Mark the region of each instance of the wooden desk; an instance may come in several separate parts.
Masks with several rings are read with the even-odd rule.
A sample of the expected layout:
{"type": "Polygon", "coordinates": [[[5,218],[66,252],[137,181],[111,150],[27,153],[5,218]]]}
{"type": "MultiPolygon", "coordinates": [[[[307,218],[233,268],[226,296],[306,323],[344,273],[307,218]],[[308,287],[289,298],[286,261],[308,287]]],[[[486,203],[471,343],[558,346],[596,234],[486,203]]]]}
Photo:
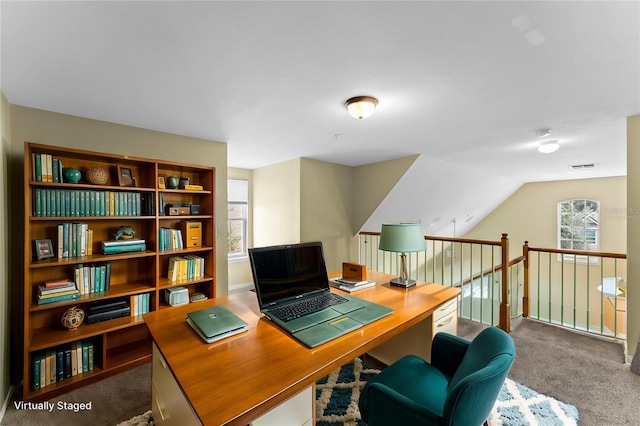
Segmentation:
{"type": "MultiPolygon", "coordinates": [[[[162,363],[172,374],[198,419],[205,425],[246,425],[310,387],[318,380],[330,372],[426,319],[430,320],[433,312],[444,303],[457,297],[459,289],[433,284],[422,283],[407,290],[388,286],[391,275],[369,271],[368,278],[376,281],[379,285],[351,294],[393,309],[393,314],[316,348],[309,349],[266,319],[259,311],[255,292],[246,292],[169,309],[163,309],[145,315],[144,319],[156,347],[162,357],[162,363]],[[249,324],[248,332],[211,344],[205,344],[185,322],[186,313],[217,304],[225,306],[249,324]]],[[[180,424],[187,424],[185,418],[180,424]]]]}

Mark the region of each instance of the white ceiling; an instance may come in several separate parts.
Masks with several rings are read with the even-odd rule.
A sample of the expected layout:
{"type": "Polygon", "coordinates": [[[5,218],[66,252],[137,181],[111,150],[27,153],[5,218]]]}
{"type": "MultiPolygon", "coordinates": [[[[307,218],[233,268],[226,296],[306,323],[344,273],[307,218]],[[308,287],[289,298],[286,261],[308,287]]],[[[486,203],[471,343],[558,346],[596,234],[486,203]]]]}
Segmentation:
{"type": "Polygon", "coordinates": [[[382,1],[138,2],[1,2],[1,88],[9,103],[227,143],[230,167],[256,168],[300,156],[348,165],[359,165],[418,153],[444,165],[487,173],[516,182],[626,175],[626,117],[640,114],[640,2],[533,1],[491,2],[382,1]],[[380,101],[373,117],[359,121],[348,116],[343,104],[348,97],[371,94],[380,101]],[[535,150],[540,141],[557,138],[562,148],[554,154],[541,154],[535,150]],[[595,169],[573,171],[569,165],[596,163],[595,169]],[[533,132],[550,127],[552,136],[541,140],[533,132]]]}

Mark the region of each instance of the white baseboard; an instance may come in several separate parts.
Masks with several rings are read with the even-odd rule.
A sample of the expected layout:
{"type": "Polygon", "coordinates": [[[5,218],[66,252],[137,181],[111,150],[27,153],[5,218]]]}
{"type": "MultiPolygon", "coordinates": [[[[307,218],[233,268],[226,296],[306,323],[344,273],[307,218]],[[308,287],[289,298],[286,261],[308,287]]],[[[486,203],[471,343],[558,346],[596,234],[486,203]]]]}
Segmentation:
{"type": "Polygon", "coordinates": [[[7,409],[12,399],[13,394],[15,390],[15,386],[11,385],[13,386],[10,386],[9,391],[7,395],[0,411],[0,423],[1,423],[3,419],[7,409]]]}

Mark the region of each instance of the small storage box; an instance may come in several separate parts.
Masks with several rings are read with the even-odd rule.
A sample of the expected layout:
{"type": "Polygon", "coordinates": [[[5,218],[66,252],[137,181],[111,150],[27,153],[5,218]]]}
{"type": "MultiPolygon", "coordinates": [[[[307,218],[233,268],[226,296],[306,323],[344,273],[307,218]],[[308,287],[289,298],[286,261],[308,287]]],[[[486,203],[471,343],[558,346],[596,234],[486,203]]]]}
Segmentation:
{"type": "Polygon", "coordinates": [[[165,302],[172,306],[175,306],[189,303],[188,290],[184,287],[173,287],[165,290],[165,302]]]}

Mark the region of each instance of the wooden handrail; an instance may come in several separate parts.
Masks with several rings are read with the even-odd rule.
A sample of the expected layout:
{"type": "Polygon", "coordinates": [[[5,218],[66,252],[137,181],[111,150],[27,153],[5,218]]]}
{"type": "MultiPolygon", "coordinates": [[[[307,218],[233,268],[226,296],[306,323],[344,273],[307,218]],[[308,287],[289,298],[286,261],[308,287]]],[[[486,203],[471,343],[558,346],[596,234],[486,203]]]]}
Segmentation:
{"type": "MultiPolygon", "coordinates": [[[[528,251],[536,251],[541,252],[562,254],[577,255],[593,257],[602,257],[622,259],[626,259],[627,255],[623,253],[598,252],[594,251],[578,250],[543,248],[537,248],[528,246],[528,251]]],[[[527,244],[526,240],[524,244],[527,244]]]]}
{"type": "MultiPolygon", "coordinates": [[[[471,239],[457,238],[447,237],[433,236],[425,235],[424,238],[428,240],[442,241],[447,242],[453,242],[468,243],[488,245],[500,246],[502,242],[498,241],[488,240],[471,239]]],[[[361,235],[380,236],[380,232],[363,231],[358,233],[361,235]]]]}

